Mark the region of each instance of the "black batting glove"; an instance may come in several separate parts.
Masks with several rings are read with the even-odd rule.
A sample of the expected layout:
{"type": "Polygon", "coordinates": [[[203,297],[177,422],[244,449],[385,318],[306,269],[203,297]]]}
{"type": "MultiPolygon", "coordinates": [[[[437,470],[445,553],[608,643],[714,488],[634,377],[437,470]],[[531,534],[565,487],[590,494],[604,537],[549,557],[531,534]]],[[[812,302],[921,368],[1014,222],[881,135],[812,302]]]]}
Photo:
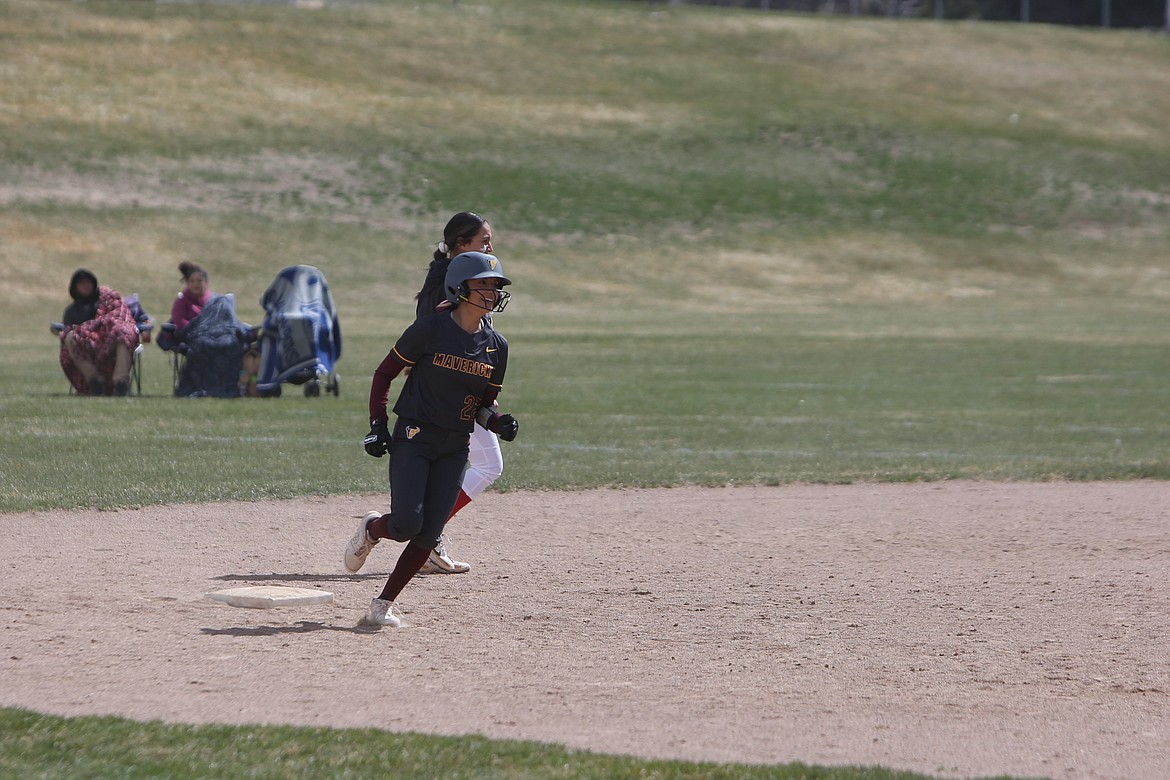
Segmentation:
{"type": "Polygon", "coordinates": [[[374,457],[381,458],[389,451],[391,440],[386,421],[372,421],[370,432],[366,435],[363,442],[366,453],[374,457]]]}
{"type": "Polygon", "coordinates": [[[487,429],[495,433],[502,439],[509,442],[514,440],[517,436],[519,424],[517,420],[510,414],[492,414],[488,420],[487,429]]]}

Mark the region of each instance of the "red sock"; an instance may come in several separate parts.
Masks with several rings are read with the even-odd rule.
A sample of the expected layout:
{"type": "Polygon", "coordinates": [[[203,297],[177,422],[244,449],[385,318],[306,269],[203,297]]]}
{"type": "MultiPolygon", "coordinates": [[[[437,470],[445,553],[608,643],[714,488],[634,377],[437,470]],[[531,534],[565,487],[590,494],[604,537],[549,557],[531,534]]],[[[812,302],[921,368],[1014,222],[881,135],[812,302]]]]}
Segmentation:
{"type": "Polygon", "coordinates": [[[472,498],[466,494],[466,492],[461,489],[457,498],[454,506],[447,520],[448,523],[458,512],[472,501],[472,498]]]}
{"type": "Polygon", "coordinates": [[[431,548],[411,542],[406,545],[401,554],[394,569],[389,576],[386,584],[379,598],[389,601],[395,601],[399,594],[410,580],[420,569],[429,556],[431,548]]]}

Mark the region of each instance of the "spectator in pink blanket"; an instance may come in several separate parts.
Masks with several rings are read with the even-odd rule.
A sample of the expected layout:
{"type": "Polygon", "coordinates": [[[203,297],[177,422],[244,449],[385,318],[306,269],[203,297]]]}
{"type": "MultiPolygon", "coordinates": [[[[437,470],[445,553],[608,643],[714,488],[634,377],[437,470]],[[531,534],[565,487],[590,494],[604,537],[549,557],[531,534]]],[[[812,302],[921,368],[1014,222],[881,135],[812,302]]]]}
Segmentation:
{"type": "Polygon", "coordinates": [[[207,272],[197,264],[185,261],[178,266],[185,283],[183,290],[179,292],[172,306],[170,321],[174,324],[176,330],[181,330],[200,313],[213,295],[209,285],[207,272]]]}
{"type": "Polygon", "coordinates": [[[64,312],[62,324],[55,329],[61,340],[59,362],[77,393],[90,396],[113,395],[126,396],[129,392],[129,374],[132,356],[139,343],[139,330],[134,316],[119,293],[107,287],[99,287],[96,276],[86,269],[78,269],[71,278],[69,290],[73,302],[64,312]]]}

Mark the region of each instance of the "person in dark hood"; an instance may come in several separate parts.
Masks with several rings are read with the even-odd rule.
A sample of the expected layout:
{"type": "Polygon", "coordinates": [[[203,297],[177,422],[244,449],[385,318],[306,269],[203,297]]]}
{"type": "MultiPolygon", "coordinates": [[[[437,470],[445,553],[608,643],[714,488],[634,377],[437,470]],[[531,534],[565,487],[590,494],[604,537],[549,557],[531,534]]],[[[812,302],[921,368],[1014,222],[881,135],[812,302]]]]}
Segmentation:
{"type": "MultiPolygon", "coordinates": [[[[63,325],[78,325],[93,319],[97,313],[100,292],[96,276],[87,269],[78,269],[70,280],[69,293],[74,302],[66,308],[63,317],[63,325]]],[[[134,317],[141,342],[150,343],[155,320],[144,310],[136,293],[124,298],[125,303],[134,317]]]]}
{"type": "Polygon", "coordinates": [[[69,295],[73,302],[64,310],[63,321],[66,326],[79,325],[95,318],[100,295],[98,281],[95,275],[87,269],[79,269],[72,276],[69,286],[69,295]]]}
{"type": "Polygon", "coordinates": [[[139,343],[139,329],[134,315],[119,293],[109,288],[99,286],[96,276],[86,269],[79,269],[72,275],[68,291],[73,302],[65,309],[59,334],[61,342],[59,357],[62,368],[76,391],[84,395],[127,395],[129,391],[129,373],[132,355],[139,343]]]}

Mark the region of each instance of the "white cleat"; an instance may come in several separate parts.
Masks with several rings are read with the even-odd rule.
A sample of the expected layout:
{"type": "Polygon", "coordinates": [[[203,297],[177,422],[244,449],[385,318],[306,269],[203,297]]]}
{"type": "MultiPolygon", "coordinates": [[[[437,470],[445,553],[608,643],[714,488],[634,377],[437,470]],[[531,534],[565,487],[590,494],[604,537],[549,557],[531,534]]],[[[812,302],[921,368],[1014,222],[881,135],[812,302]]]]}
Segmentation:
{"type": "Polygon", "coordinates": [[[369,536],[367,529],[369,522],[382,516],[379,512],[372,511],[366,514],[354,535],[348,542],[344,555],[344,565],[348,572],[357,573],[363,566],[368,555],[379,540],[369,536]]]}
{"type": "Polygon", "coordinates": [[[427,561],[423,565],[419,573],[424,574],[459,574],[468,572],[471,567],[469,563],[454,560],[448,554],[445,547],[445,537],[441,536],[438,545],[430,551],[427,561]]]}
{"type": "Polygon", "coordinates": [[[400,617],[395,613],[397,609],[394,602],[376,598],[371,601],[369,609],[359,622],[359,626],[384,627],[400,627],[402,622],[400,617]]]}

